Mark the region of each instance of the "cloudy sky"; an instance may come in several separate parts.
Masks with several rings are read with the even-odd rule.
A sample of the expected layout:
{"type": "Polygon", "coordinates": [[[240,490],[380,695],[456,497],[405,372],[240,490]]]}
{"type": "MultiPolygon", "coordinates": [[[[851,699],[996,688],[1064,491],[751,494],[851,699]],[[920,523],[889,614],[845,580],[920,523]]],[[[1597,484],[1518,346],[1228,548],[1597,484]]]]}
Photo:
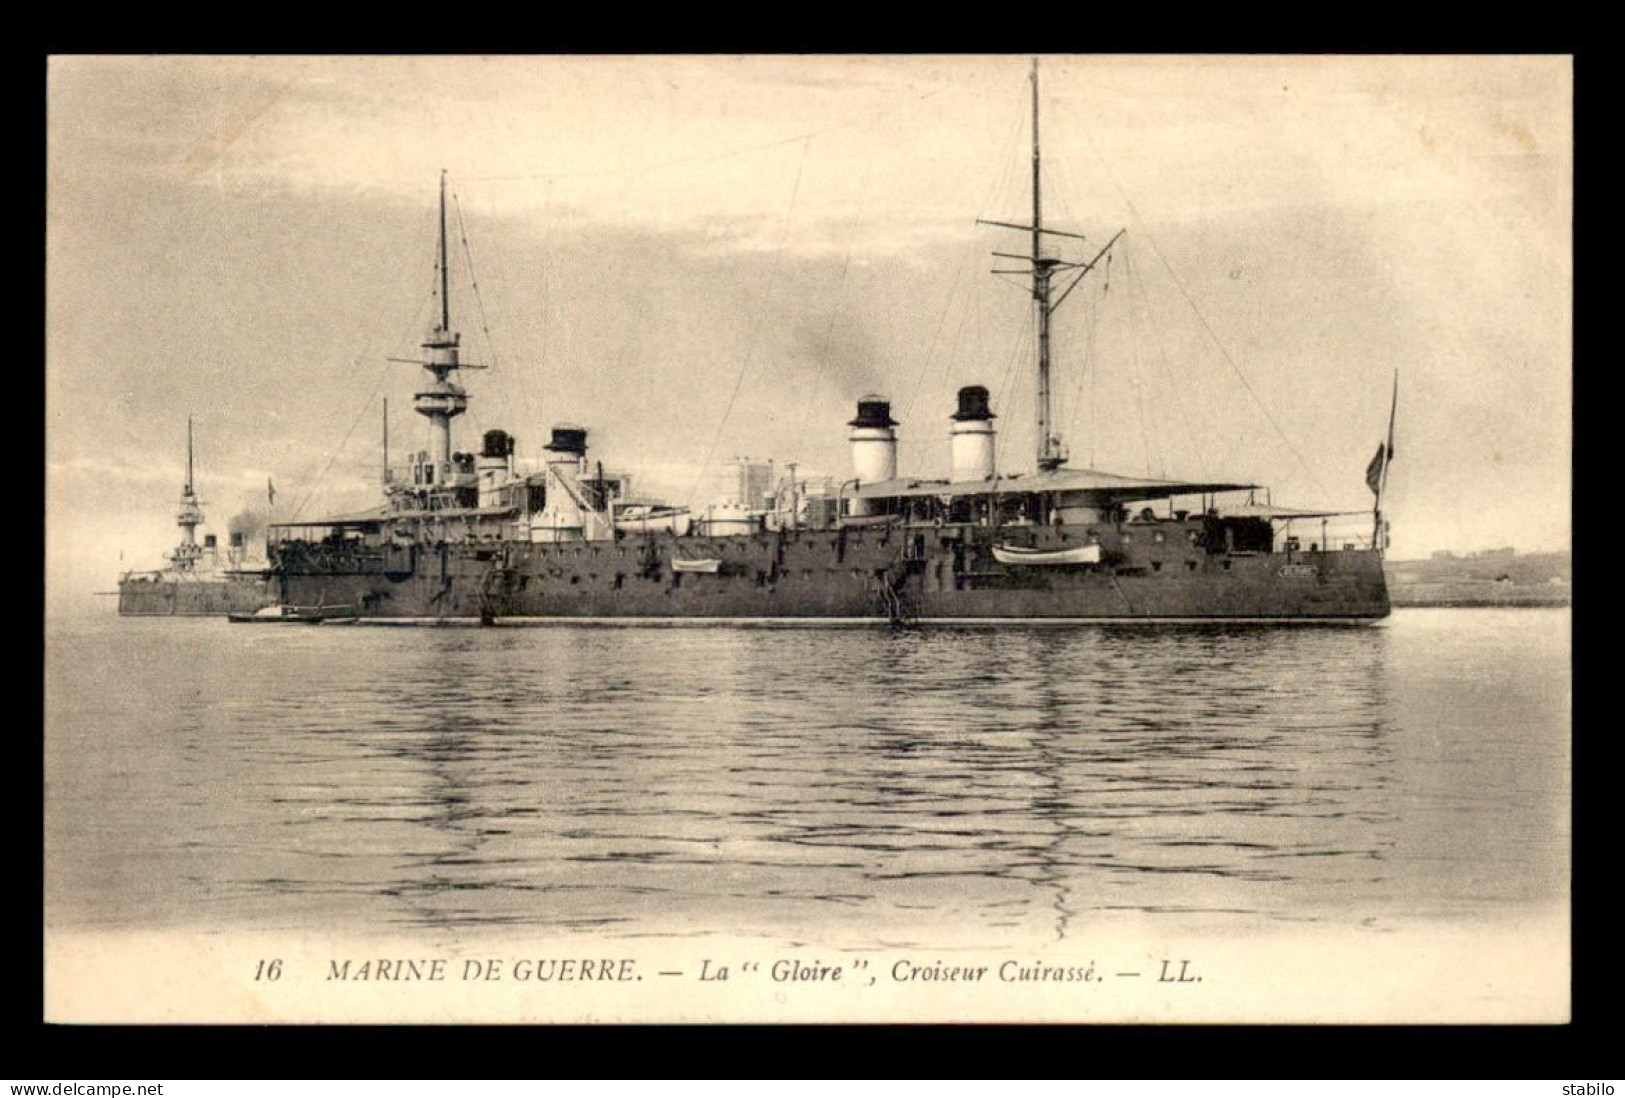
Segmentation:
{"type": "MultiPolygon", "coordinates": [[[[278,518],[370,504],[376,494],[383,399],[389,399],[393,454],[425,445],[425,423],[408,409],[420,371],[386,358],[412,354],[430,315],[437,178],[446,169],[453,194],[453,311],[469,359],[492,367],[463,375],[474,403],[456,428],[465,449],[490,425],[508,428],[532,457],[555,421],[587,425],[594,454],[670,500],[704,502],[718,464],[743,454],[845,475],[852,400],[873,389],[894,401],[906,474],[941,475],[955,388],[985,383],[1000,415],[1001,468],[1031,467],[1034,391],[1029,300],[990,270],[1025,241],[974,219],[1025,220],[1030,209],[1026,58],[153,58],[54,58],[48,73],[47,428],[50,582],[62,590],[110,589],[121,564],[152,567],[172,543],[188,412],[197,420],[199,484],[213,528],[264,503],[266,478],[276,481],[278,518]]],[[[1081,284],[1056,317],[1056,415],[1077,467],[1270,483],[1277,504],[1368,507],[1362,472],[1385,428],[1392,371],[1401,372],[1398,455],[1390,483],[1395,555],[1512,544],[1526,551],[1567,546],[1570,477],[1571,75],[1565,58],[1049,58],[1042,62],[1046,221],[1089,238],[1060,250],[1080,259],[1125,227],[1110,267],[1081,284]]]]}

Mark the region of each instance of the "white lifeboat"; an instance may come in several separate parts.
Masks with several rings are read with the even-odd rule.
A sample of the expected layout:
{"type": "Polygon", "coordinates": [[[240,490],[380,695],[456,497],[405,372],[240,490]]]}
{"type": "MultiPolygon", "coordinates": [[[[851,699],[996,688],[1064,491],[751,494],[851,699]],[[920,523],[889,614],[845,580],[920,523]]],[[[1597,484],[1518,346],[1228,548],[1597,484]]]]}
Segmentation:
{"type": "Polygon", "coordinates": [[[709,558],[701,559],[690,559],[674,558],[671,562],[673,572],[686,573],[717,573],[722,563],[720,559],[709,558]]]}
{"type": "Polygon", "coordinates": [[[992,550],[996,560],[1006,565],[1043,566],[1087,564],[1099,563],[1101,559],[1101,545],[1095,544],[1065,548],[1045,549],[995,544],[992,550]]]}

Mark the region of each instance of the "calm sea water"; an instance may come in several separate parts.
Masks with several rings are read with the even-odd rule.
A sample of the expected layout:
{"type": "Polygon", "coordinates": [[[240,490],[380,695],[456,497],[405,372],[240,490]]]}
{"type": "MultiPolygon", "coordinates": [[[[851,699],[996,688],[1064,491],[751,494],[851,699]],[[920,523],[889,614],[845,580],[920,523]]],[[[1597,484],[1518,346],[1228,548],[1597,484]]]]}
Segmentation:
{"type": "Polygon", "coordinates": [[[309,930],[421,934],[500,928],[607,936],[713,934],[905,945],[948,930],[991,944],[1074,937],[1115,916],[1232,927],[1310,922],[1382,929],[1412,920],[1489,919],[1562,909],[1569,875],[1569,613],[1565,610],[1403,610],[1379,628],[1046,628],[979,631],[592,627],[497,628],[251,627],[216,621],[64,617],[48,626],[46,783],[47,917],[52,927],[309,930]]]}

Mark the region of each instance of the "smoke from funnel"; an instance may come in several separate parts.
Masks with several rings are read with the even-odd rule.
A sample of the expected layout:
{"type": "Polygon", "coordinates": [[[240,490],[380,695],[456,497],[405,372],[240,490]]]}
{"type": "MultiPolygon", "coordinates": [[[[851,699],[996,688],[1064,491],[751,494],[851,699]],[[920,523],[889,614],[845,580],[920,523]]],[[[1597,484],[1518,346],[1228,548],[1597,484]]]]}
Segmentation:
{"type": "Polygon", "coordinates": [[[877,368],[880,358],[875,342],[862,324],[849,317],[837,316],[832,323],[827,317],[805,319],[795,326],[791,356],[794,361],[807,364],[846,399],[851,400],[862,394],[885,388],[887,381],[877,368]]]}
{"type": "Polygon", "coordinates": [[[251,541],[259,537],[264,531],[266,527],[266,521],[264,517],[251,510],[245,510],[232,518],[228,523],[228,533],[242,535],[245,541],[251,541]]]}

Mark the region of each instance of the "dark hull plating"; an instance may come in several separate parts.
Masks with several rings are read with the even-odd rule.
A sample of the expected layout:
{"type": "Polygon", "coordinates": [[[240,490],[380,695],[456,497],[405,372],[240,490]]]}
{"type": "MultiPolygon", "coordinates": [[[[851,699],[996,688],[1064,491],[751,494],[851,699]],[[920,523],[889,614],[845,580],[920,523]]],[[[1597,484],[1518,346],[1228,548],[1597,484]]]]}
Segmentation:
{"type": "Polygon", "coordinates": [[[1061,527],[1000,532],[1001,540],[1039,546],[1077,545],[1093,536],[1110,544],[1109,565],[1009,566],[992,559],[993,531],[977,527],[859,529],[791,532],[720,538],[628,536],[613,542],[550,545],[519,543],[284,545],[270,591],[283,604],[357,604],[363,617],[429,619],[574,618],[688,618],[973,620],[1029,619],[1370,621],[1390,612],[1379,553],[1366,550],[1257,553],[1210,552],[1189,544],[1180,525],[1172,522],[1130,531],[1061,527]],[[673,558],[721,560],[716,573],[674,572],[673,558]]]}
{"type": "Polygon", "coordinates": [[[228,613],[251,612],[274,602],[265,579],[249,576],[220,579],[178,579],[160,574],[156,577],[127,577],[119,583],[118,613],[123,616],[220,616],[228,613]]]}

